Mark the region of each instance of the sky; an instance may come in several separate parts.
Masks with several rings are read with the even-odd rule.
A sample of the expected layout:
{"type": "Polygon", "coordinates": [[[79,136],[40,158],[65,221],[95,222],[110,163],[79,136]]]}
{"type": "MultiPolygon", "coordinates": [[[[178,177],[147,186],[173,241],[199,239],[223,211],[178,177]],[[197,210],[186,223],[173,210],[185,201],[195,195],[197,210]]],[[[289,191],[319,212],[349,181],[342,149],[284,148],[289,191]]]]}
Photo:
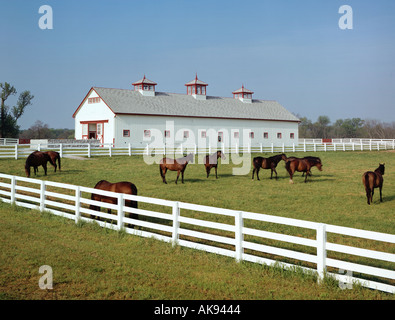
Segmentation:
{"type": "Polygon", "coordinates": [[[0,0],[0,83],[8,82],[16,88],[19,93],[6,101],[9,106],[15,105],[20,91],[29,90],[34,96],[33,102],[18,121],[21,129],[29,129],[38,119],[51,128],[74,128],[73,114],[92,86],[132,89],[132,83],[145,76],[158,84],[156,90],[161,92],[186,93],[185,83],[194,79],[197,73],[199,79],[209,84],[206,94],[214,96],[233,97],[231,92],[243,86],[254,92],[253,99],[276,100],[291,112],[315,122],[320,115],[327,115],[333,124],[337,119],[356,118],[373,119],[385,122],[395,121],[395,0],[363,0],[255,0],[249,1],[217,0],[186,1],[166,0],[159,1],[91,0],[0,0]],[[45,13],[39,13],[39,8],[44,5],[52,7],[53,29],[40,29],[39,22],[45,13]],[[342,4],[352,7],[352,29],[340,29],[339,21],[345,13],[338,13],[342,4]]]}

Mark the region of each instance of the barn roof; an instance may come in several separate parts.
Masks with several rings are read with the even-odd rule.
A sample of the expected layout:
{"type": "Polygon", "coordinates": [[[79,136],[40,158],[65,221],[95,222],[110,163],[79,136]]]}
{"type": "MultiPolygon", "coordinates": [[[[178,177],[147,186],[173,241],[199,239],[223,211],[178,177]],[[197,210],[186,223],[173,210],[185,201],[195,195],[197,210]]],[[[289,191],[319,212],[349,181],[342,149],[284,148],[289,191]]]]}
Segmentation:
{"type": "Polygon", "coordinates": [[[205,100],[198,100],[190,95],[159,92],[156,92],[155,96],[143,96],[140,92],[127,89],[117,89],[97,87],[92,87],[115,114],[132,114],[151,115],[210,118],[244,119],[255,120],[274,120],[299,122],[300,120],[276,101],[252,99],[252,103],[244,103],[238,99],[223,97],[207,96],[205,100]]]}

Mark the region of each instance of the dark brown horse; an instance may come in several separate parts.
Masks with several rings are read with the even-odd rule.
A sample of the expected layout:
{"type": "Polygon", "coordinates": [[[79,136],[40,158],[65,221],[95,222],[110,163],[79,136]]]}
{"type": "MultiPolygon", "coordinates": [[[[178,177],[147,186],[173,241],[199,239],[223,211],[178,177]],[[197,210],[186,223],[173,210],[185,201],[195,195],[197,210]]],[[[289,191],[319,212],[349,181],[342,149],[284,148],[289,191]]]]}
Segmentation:
{"type": "Polygon", "coordinates": [[[284,154],[280,154],[278,155],[272,156],[267,158],[261,157],[257,157],[253,158],[253,166],[252,179],[254,179],[254,174],[256,171],[257,180],[261,180],[259,178],[259,171],[261,168],[266,169],[271,169],[271,175],[270,179],[272,179],[273,173],[274,171],[276,175],[276,180],[277,178],[277,173],[276,168],[278,164],[286,155],[284,154]]]}
{"type": "Polygon", "coordinates": [[[40,151],[36,151],[32,153],[31,153],[26,160],[25,165],[25,172],[28,178],[29,176],[30,178],[30,167],[34,167],[35,176],[37,171],[38,166],[43,166],[45,174],[46,176],[47,174],[47,162],[50,162],[53,166],[53,163],[51,159],[48,154],[46,154],[40,151]]]}
{"type": "Polygon", "coordinates": [[[58,152],[54,151],[47,151],[43,153],[45,153],[49,155],[52,161],[52,163],[51,164],[55,167],[54,172],[56,172],[57,168],[56,160],[57,160],[59,169],[60,172],[61,170],[61,163],[60,154],[58,152]]]}
{"type": "Polygon", "coordinates": [[[322,164],[320,160],[314,159],[309,159],[308,157],[304,158],[291,157],[287,158],[284,154],[283,159],[286,163],[285,167],[288,172],[290,176],[290,183],[293,183],[293,176],[295,172],[296,171],[305,173],[305,184],[307,181],[307,177],[310,173],[311,168],[313,165],[317,167],[321,172],[322,170],[322,164]]]}
{"type": "Polygon", "coordinates": [[[192,161],[194,157],[192,153],[182,158],[175,159],[169,158],[163,158],[160,162],[159,168],[160,172],[160,174],[164,183],[167,184],[165,177],[167,170],[176,171],[177,171],[177,177],[175,183],[177,184],[179,177],[181,171],[182,177],[182,183],[184,183],[184,172],[187,166],[188,162],[192,161]]]}
{"type": "Polygon", "coordinates": [[[373,202],[374,188],[379,188],[380,194],[380,202],[382,202],[382,195],[383,177],[385,169],[384,164],[379,164],[379,166],[374,172],[370,171],[364,173],[362,177],[362,182],[365,188],[367,199],[367,203],[370,205],[371,202],[373,202]]]}
{"type": "Polygon", "coordinates": [[[224,159],[225,161],[226,157],[225,155],[222,151],[218,151],[210,155],[206,155],[204,158],[204,163],[208,179],[210,172],[213,167],[215,168],[215,174],[217,179],[217,174],[218,158],[224,159]]]}
{"type": "MultiPolygon", "coordinates": [[[[115,183],[111,183],[105,180],[101,180],[96,184],[94,188],[97,189],[119,193],[131,195],[137,195],[137,187],[133,183],[124,181],[115,183]]],[[[117,198],[97,194],[91,193],[91,200],[93,200],[113,204],[117,204],[118,200],[117,198]]],[[[138,204],[137,201],[125,200],[125,206],[132,208],[138,208],[138,204]]],[[[89,209],[93,210],[100,211],[100,206],[90,205],[89,209]]],[[[133,219],[138,219],[138,214],[129,214],[129,217],[133,219]]],[[[108,209],[108,213],[111,213],[111,209],[108,209]]]]}

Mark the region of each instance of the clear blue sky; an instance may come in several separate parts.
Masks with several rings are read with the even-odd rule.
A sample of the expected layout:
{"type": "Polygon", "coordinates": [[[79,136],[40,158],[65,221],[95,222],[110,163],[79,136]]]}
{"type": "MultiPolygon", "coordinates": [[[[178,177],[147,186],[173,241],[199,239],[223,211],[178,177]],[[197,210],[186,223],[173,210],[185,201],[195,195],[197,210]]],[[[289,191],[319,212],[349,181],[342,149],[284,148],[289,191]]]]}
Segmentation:
{"type": "MultiPolygon", "coordinates": [[[[29,107],[18,123],[22,129],[27,129],[38,119],[54,128],[74,128],[73,113],[92,86],[131,88],[131,83],[145,76],[158,83],[157,91],[185,93],[185,83],[193,79],[196,72],[199,78],[209,84],[208,95],[230,97],[232,91],[243,86],[255,92],[254,98],[276,100],[290,111],[315,121],[319,115],[327,115],[333,123],[338,119],[357,117],[388,122],[395,121],[395,0],[368,1],[357,0],[308,0],[205,1],[179,1],[167,0],[157,1],[97,0],[93,1],[61,0],[16,0],[10,1],[0,0],[1,13],[0,26],[0,82],[10,82],[18,91],[29,90],[35,97],[33,105],[29,107]],[[353,10],[353,30],[341,30],[337,24],[341,16],[338,12],[340,5],[349,4],[353,10]],[[50,5],[53,10],[53,30],[42,30],[37,26],[41,15],[37,12],[41,5],[50,5]]],[[[17,96],[6,101],[9,106],[16,103],[17,96]]]]}

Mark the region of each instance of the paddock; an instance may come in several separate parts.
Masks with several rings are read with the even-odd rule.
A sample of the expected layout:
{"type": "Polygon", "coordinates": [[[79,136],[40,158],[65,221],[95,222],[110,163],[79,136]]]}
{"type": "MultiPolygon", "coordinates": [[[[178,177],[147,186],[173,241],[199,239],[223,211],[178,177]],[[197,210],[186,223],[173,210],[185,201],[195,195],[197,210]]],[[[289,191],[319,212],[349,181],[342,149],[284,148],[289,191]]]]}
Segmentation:
{"type": "MultiPolygon", "coordinates": [[[[252,167],[247,175],[237,176],[232,175],[233,164],[222,165],[217,180],[207,180],[203,164],[193,163],[188,168],[188,176],[181,193],[175,184],[164,185],[158,177],[156,165],[148,166],[140,156],[130,157],[114,157],[110,159],[101,158],[83,162],[72,159],[64,159],[61,173],[50,173],[47,177],[39,176],[37,178],[58,183],[76,185],[84,187],[92,186],[92,180],[98,180],[99,175],[106,175],[108,179],[114,181],[127,178],[139,188],[139,195],[169,201],[173,204],[160,212],[172,216],[174,202],[190,204],[183,207],[186,217],[178,222],[182,225],[194,225],[195,219],[202,219],[209,222],[192,227],[184,234],[180,234],[180,240],[187,241],[210,229],[210,239],[199,239],[199,245],[203,247],[211,244],[206,242],[229,237],[230,230],[216,231],[211,228],[217,224],[235,224],[235,217],[225,218],[221,215],[213,215],[208,212],[197,210],[198,206],[221,208],[223,210],[240,211],[273,216],[280,218],[303,220],[313,224],[323,224],[389,234],[394,234],[395,224],[393,213],[395,197],[393,191],[395,182],[390,173],[395,164],[394,153],[386,151],[374,152],[318,153],[313,154],[320,157],[324,165],[322,172],[312,168],[313,179],[305,184],[301,174],[295,174],[293,186],[288,184],[289,177],[282,163],[277,167],[278,180],[269,180],[267,174],[261,174],[261,181],[250,181],[252,167]],[[373,170],[381,162],[385,162],[387,170],[383,190],[383,203],[375,202],[367,209],[364,192],[360,182],[360,175],[367,170],[373,170]]],[[[254,222],[255,215],[247,216],[243,222],[245,228],[258,228],[272,236],[272,233],[284,234],[290,237],[303,236],[308,241],[316,238],[316,231],[302,230],[300,226],[290,225],[268,221],[254,222]]],[[[329,233],[328,242],[337,242],[341,245],[366,246],[366,250],[380,250],[392,255],[395,251],[394,244],[378,243],[344,234],[329,233]]],[[[278,239],[256,240],[257,234],[248,234],[244,240],[252,243],[248,250],[262,249],[277,243],[278,239]]],[[[148,232],[143,228],[152,229],[151,223],[160,221],[165,227],[160,236],[172,239],[172,223],[166,224],[162,216],[158,217],[152,216],[145,223],[141,231],[148,232]]],[[[9,162],[6,174],[18,175],[23,159],[9,162]]],[[[286,244],[279,249],[300,251],[304,244],[286,244]]],[[[145,203],[138,209],[154,212],[159,212],[154,203],[145,203]]],[[[236,246],[233,242],[217,245],[219,251],[229,249],[234,257],[235,250],[226,246],[236,246]]],[[[268,252],[260,254],[260,259],[272,259],[275,254],[268,252]]],[[[278,260],[289,264],[294,258],[286,257],[278,260]]],[[[386,262],[375,267],[391,269],[386,262]]],[[[360,262],[359,258],[351,257],[348,263],[360,262]]],[[[313,261],[306,261],[301,266],[308,268],[313,261]]],[[[302,251],[308,255],[313,254],[317,249],[302,251]]],[[[286,156],[305,156],[306,154],[291,153],[286,156]]],[[[6,168],[4,160],[0,160],[2,171],[6,168]]],[[[330,260],[339,254],[328,253],[330,260]]],[[[362,258],[363,262],[371,263],[369,258],[362,258]]]]}

